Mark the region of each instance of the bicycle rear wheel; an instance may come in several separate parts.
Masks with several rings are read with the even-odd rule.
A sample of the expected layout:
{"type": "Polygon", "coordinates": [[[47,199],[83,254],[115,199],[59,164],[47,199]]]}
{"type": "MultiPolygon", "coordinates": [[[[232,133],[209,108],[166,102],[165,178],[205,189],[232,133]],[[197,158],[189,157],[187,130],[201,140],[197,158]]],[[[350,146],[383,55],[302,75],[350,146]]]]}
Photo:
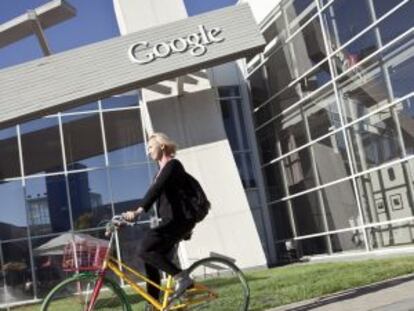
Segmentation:
{"type": "Polygon", "coordinates": [[[222,311],[247,311],[249,305],[250,291],[246,280],[243,274],[234,263],[226,259],[218,257],[209,257],[195,262],[188,270],[196,285],[194,288],[187,291],[180,301],[189,305],[185,310],[222,311]]]}
{"type": "MultiPolygon", "coordinates": [[[[86,311],[90,301],[98,276],[94,274],[82,274],[66,280],[56,286],[48,295],[45,299],[42,306],[41,311],[86,311]]],[[[106,311],[131,311],[129,304],[125,295],[121,288],[113,281],[107,278],[105,278],[101,289],[93,310],[106,311]]]]}

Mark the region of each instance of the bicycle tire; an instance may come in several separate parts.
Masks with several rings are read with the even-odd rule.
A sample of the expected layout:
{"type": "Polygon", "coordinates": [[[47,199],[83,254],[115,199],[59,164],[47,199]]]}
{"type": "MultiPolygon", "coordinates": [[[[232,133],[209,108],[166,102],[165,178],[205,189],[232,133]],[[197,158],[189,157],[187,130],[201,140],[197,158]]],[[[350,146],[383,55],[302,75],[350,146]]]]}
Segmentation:
{"type": "Polygon", "coordinates": [[[187,291],[181,299],[182,302],[188,304],[185,310],[222,311],[247,311],[249,306],[250,298],[250,290],[246,279],[243,273],[234,263],[227,259],[219,257],[209,257],[197,261],[188,268],[188,272],[195,282],[195,287],[187,291]],[[206,294],[202,290],[198,292],[199,287],[207,286],[207,289],[216,295],[209,300],[204,299],[206,294]],[[191,304],[198,299],[205,301],[203,302],[191,304]]]}
{"type": "MultiPolygon", "coordinates": [[[[92,273],[82,273],[65,280],[52,289],[49,294],[45,298],[40,311],[60,311],[64,310],[79,311],[84,311],[87,305],[98,276],[92,273]]],[[[124,292],[115,281],[105,277],[103,284],[95,305],[94,310],[105,311],[132,311],[124,292]]]]}

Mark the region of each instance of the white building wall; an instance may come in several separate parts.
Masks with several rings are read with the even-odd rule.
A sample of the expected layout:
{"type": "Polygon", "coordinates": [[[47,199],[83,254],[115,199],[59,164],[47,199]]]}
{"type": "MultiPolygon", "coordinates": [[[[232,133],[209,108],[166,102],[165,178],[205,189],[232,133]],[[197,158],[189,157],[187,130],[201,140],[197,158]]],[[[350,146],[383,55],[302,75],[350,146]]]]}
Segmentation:
{"type": "MultiPolygon", "coordinates": [[[[212,210],[206,220],[198,225],[191,241],[182,243],[180,247],[180,256],[185,266],[198,259],[207,256],[212,252],[219,253],[236,259],[239,266],[243,268],[266,265],[266,259],[252,215],[225,132],[221,113],[215,90],[212,88],[206,72],[197,72],[180,78],[183,85],[183,92],[179,92],[177,80],[162,81],[148,88],[142,90],[142,96],[146,105],[151,123],[151,130],[166,132],[177,141],[180,148],[177,156],[183,163],[187,170],[200,180],[212,204],[212,210]]],[[[130,30],[137,31],[150,25],[155,26],[157,21],[162,23],[174,20],[174,11],[176,20],[184,18],[181,8],[182,1],[172,1],[177,9],[155,8],[150,21],[141,21],[148,18],[145,8],[149,5],[147,0],[113,0],[119,25],[124,35],[130,30]]],[[[232,75],[238,73],[234,69],[221,78],[234,85],[232,75]]],[[[235,82],[240,78],[236,75],[235,82]]]]}
{"type": "Polygon", "coordinates": [[[244,2],[248,2],[252,8],[253,14],[257,22],[257,23],[261,23],[264,19],[281,1],[282,0],[239,0],[240,3],[244,2]]]}
{"type": "Polygon", "coordinates": [[[137,0],[133,1],[129,0],[113,0],[115,14],[116,16],[121,35],[123,35],[145,29],[186,18],[188,16],[186,9],[182,0],[137,0]]]}

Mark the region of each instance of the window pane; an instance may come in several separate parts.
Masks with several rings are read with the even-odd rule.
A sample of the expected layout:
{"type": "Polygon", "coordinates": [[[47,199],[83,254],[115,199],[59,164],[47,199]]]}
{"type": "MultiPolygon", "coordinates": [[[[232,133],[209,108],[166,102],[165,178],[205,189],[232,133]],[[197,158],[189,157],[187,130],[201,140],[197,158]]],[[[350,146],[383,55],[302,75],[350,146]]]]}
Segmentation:
{"type": "Polygon", "coordinates": [[[413,186],[410,182],[410,178],[409,173],[410,167],[408,163],[401,163],[369,173],[363,175],[357,179],[361,200],[364,210],[364,216],[367,223],[371,223],[395,220],[402,218],[411,217],[414,215],[414,207],[412,193],[413,186]]]}
{"type": "Polygon", "coordinates": [[[11,127],[6,129],[0,130],[0,179],[15,177],[21,176],[19,156],[18,143],[17,136],[16,127],[11,127]]]}
{"type": "MultiPolygon", "coordinates": [[[[414,1],[408,1],[408,2],[392,14],[379,24],[379,28],[383,44],[387,44],[390,41],[397,37],[404,32],[413,27],[414,5],[414,1]]],[[[390,1],[384,2],[394,2],[396,1],[390,1]]]]}
{"type": "Polygon", "coordinates": [[[324,11],[323,15],[328,26],[328,31],[332,39],[332,44],[336,47],[338,47],[346,42],[369,26],[372,22],[369,12],[368,3],[367,1],[353,0],[336,0],[324,11]]]}
{"type": "Polygon", "coordinates": [[[395,110],[397,113],[399,125],[400,126],[403,140],[407,155],[414,155],[414,134],[413,130],[414,114],[414,98],[412,97],[401,103],[395,106],[395,110]]]}
{"type": "Polygon", "coordinates": [[[115,212],[118,214],[124,211],[135,209],[139,206],[139,203],[145,194],[152,180],[152,175],[150,171],[150,167],[146,164],[120,168],[114,168],[110,169],[111,183],[115,212]]]}
{"type": "Polygon", "coordinates": [[[57,117],[51,118],[44,118],[25,123],[21,125],[21,135],[23,155],[25,175],[29,175],[37,173],[46,173],[63,171],[62,148],[60,138],[59,126],[57,117]]]}
{"type": "Polygon", "coordinates": [[[259,130],[256,135],[262,163],[267,163],[275,158],[280,155],[280,146],[278,149],[277,143],[278,139],[277,134],[275,123],[272,122],[259,130]]]}
{"type": "Polygon", "coordinates": [[[329,230],[337,230],[355,227],[361,224],[356,198],[352,182],[351,180],[347,180],[340,183],[322,189],[322,194],[327,220],[329,230]]]}
{"type": "Polygon", "coordinates": [[[264,175],[266,183],[266,190],[267,196],[269,201],[273,201],[281,198],[286,195],[285,191],[285,187],[283,185],[284,182],[287,182],[280,169],[280,161],[271,165],[266,166],[263,170],[264,175]]]}
{"type": "Polygon", "coordinates": [[[298,241],[303,255],[310,255],[325,254],[328,252],[327,243],[327,239],[329,239],[329,237],[322,236],[320,237],[310,238],[298,241]]]}
{"type": "Polygon", "coordinates": [[[333,252],[360,251],[365,251],[365,244],[363,234],[363,229],[356,229],[352,231],[329,235],[332,247],[333,252]]]}
{"type": "Polygon", "coordinates": [[[293,237],[293,233],[291,221],[289,215],[288,207],[287,202],[281,202],[270,206],[269,210],[270,210],[271,217],[272,227],[275,231],[275,240],[282,240],[289,239],[293,237]]]}
{"type": "Polygon", "coordinates": [[[367,234],[370,242],[370,246],[374,249],[378,249],[395,246],[404,247],[404,246],[411,247],[413,242],[414,230],[414,221],[405,221],[396,223],[378,226],[366,229],[367,234]]]}
{"type": "Polygon", "coordinates": [[[318,18],[314,18],[304,29],[302,29],[299,33],[295,35],[290,44],[292,45],[295,55],[295,65],[298,72],[297,77],[302,75],[316,64],[323,60],[327,55],[323,39],[320,23],[318,18]]]}
{"type": "Polygon", "coordinates": [[[315,176],[311,164],[310,152],[309,147],[305,149],[300,151],[292,154],[282,160],[285,168],[286,179],[289,189],[289,193],[292,194],[312,188],[316,186],[315,181],[315,176]]]}
{"type": "Polygon", "coordinates": [[[4,240],[20,238],[27,236],[27,218],[24,198],[24,194],[21,181],[17,181],[0,183],[0,197],[2,201],[2,204],[0,216],[0,240],[4,240]]]}
{"type": "Polygon", "coordinates": [[[344,136],[342,132],[338,132],[310,146],[313,150],[315,157],[315,161],[317,168],[321,185],[346,177],[350,175],[350,169],[346,149],[344,136]],[[327,163],[335,163],[335,165],[327,165],[327,163]]]}
{"type": "Polygon", "coordinates": [[[267,86],[267,82],[264,78],[263,71],[263,67],[261,67],[255,71],[249,78],[250,84],[250,88],[252,99],[253,106],[254,108],[260,106],[268,97],[269,96],[267,86]]]}
{"type": "Polygon", "coordinates": [[[389,73],[393,92],[395,98],[402,97],[414,91],[413,80],[414,82],[414,58],[413,54],[414,44],[414,36],[411,36],[411,40],[407,42],[411,47],[403,48],[401,49],[400,54],[390,61],[390,65],[388,68],[389,73]]]}
{"type": "MultiPolygon", "coordinates": [[[[352,121],[390,102],[390,95],[387,89],[387,81],[383,69],[389,67],[388,72],[391,82],[398,88],[398,82],[401,78],[395,68],[402,68],[397,66],[405,59],[396,55],[409,55],[410,47],[408,43],[413,41],[413,36],[412,36],[390,47],[374,57],[372,59],[369,64],[365,64],[356,71],[348,74],[340,79],[338,83],[339,87],[340,98],[346,111],[347,120],[352,121]]],[[[408,86],[407,91],[412,90],[413,86],[408,86]]],[[[406,95],[400,92],[399,96],[406,95]]]]}
{"type": "Polygon", "coordinates": [[[334,87],[330,86],[318,92],[305,101],[302,105],[304,107],[305,113],[308,119],[310,133],[313,140],[328,133],[341,126],[337,105],[333,88],[334,87]]]}
{"type": "Polygon", "coordinates": [[[265,64],[266,69],[267,69],[269,85],[270,93],[274,94],[281,90],[285,87],[294,79],[295,75],[293,71],[293,63],[288,47],[284,46],[276,51],[269,52],[269,58],[265,64]]]}
{"type": "Polygon", "coordinates": [[[124,94],[107,98],[102,100],[102,108],[105,109],[111,109],[118,108],[131,107],[138,106],[139,104],[139,96],[137,91],[133,91],[129,93],[128,94],[124,94]]]}
{"type": "Polygon", "coordinates": [[[316,2],[313,0],[292,0],[285,6],[286,14],[289,22],[290,32],[292,33],[295,31],[315,14],[317,10],[316,7],[316,2]]]}
{"type": "Polygon", "coordinates": [[[361,171],[372,168],[387,162],[397,159],[401,156],[401,150],[399,144],[397,128],[392,115],[392,109],[388,109],[363,120],[350,127],[348,130],[350,134],[352,144],[356,160],[356,167],[357,171],[361,171]]]}
{"type": "Polygon", "coordinates": [[[66,278],[68,277],[67,272],[63,271],[62,267],[63,257],[63,251],[65,246],[69,239],[62,239],[62,237],[71,235],[69,233],[65,233],[65,234],[43,238],[34,238],[31,240],[37,281],[37,293],[38,297],[43,298],[48,294],[51,289],[66,278]]]}
{"type": "Polygon", "coordinates": [[[142,125],[140,117],[140,110],[128,110],[124,111],[120,111],[104,112],[103,116],[104,118],[105,132],[108,152],[108,156],[110,165],[127,164],[137,162],[143,162],[147,160],[146,152],[142,130],[142,125]]]}
{"type": "Polygon", "coordinates": [[[104,166],[105,164],[101,127],[99,115],[95,113],[77,116],[70,116],[62,117],[65,148],[68,169],[81,169],[89,167],[95,167],[104,166]]]}
{"type": "Polygon", "coordinates": [[[31,235],[40,235],[70,230],[71,226],[70,227],[69,205],[67,197],[66,178],[62,175],[57,176],[50,176],[38,178],[26,179],[26,199],[31,235]]]}
{"type": "Polygon", "coordinates": [[[300,106],[298,106],[286,113],[286,115],[283,115],[275,121],[279,127],[278,134],[281,144],[282,155],[283,154],[287,153],[303,145],[308,142],[305,129],[302,110],[300,106]]]}
{"type": "Polygon", "coordinates": [[[397,5],[403,1],[404,0],[389,0],[385,1],[383,0],[373,0],[374,5],[377,18],[379,18],[397,5]]]}
{"type": "Polygon", "coordinates": [[[27,240],[22,241],[6,243],[1,243],[2,261],[2,268],[5,278],[5,285],[1,284],[0,288],[4,286],[2,293],[7,292],[7,294],[2,297],[2,303],[10,303],[20,301],[29,300],[34,298],[33,293],[34,280],[32,279],[29,248],[27,240]]]}
{"type": "Polygon", "coordinates": [[[73,108],[68,110],[66,110],[62,113],[67,113],[82,112],[93,111],[97,111],[98,109],[98,103],[96,102],[91,102],[93,103],[89,103],[79,106],[73,108]]]}
{"type": "Polygon", "coordinates": [[[264,36],[267,44],[277,37],[281,40],[285,41],[286,37],[286,25],[284,21],[284,18],[282,14],[278,12],[276,12],[275,16],[275,20],[270,23],[265,29],[263,32],[263,36],[264,36]]]}
{"type": "Polygon", "coordinates": [[[110,200],[108,185],[107,174],[106,170],[96,170],[96,171],[68,174],[70,199],[72,208],[72,215],[75,229],[84,229],[96,227],[105,225],[102,221],[106,221],[112,218],[112,206],[110,200]]]}
{"type": "Polygon", "coordinates": [[[325,228],[323,216],[323,211],[316,192],[312,192],[307,194],[296,197],[291,200],[298,232],[298,235],[305,235],[324,232],[329,228],[325,228]]]}

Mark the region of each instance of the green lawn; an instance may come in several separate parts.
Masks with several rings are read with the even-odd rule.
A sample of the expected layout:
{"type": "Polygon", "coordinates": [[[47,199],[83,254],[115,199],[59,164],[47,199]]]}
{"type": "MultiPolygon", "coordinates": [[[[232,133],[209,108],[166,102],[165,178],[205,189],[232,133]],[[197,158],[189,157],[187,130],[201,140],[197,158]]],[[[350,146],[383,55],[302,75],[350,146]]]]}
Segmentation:
{"type": "MultiPolygon", "coordinates": [[[[370,260],[346,262],[307,264],[297,264],[246,273],[251,291],[251,299],[250,310],[255,311],[261,310],[328,294],[359,286],[368,284],[414,272],[414,257],[398,257],[400,258],[370,260]]],[[[141,310],[141,303],[129,293],[134,310],[141,310]]],[[[39,305],[16,308],[12,310],[26,311],[39,310],[39,305]]],[[[69,305],[66,310],[64,307],[61,311],[71,310],[69,305]]],[[[231,286],[227,289],[231,294],[231,286]]]]}
{"type": "Polygon", "coordinates": [[[336,263],[298,264],[255,272],[247,274],[251,291],[251,299],[250,310],[254,311],[261,310],[312,298],[388,279],[407,274],[414,273],[414,257],[400,257],[400,258],[368,260],[336,263]]]}

